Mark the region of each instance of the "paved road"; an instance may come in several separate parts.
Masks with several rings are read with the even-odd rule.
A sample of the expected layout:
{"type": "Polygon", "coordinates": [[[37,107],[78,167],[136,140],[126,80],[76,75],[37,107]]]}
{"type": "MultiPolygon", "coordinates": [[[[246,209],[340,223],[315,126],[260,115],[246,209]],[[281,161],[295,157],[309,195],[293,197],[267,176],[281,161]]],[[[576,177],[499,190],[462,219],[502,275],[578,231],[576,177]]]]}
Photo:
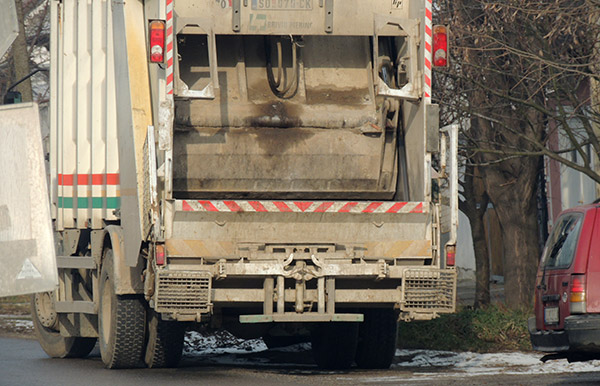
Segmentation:
{"type": "Polygon", "coordinates": [[[142,385],[146,386],[161,385],[275,385],[288,384],[292,385],[371,384],[461,385],[478,384],[535,385],[600,384],[600,371],[549,374],[545,373],[510,375],[510,368],[504,367],[490,368],[488,373],[469,374],[447,368],[407,368],[396,364],[388,371],[368,371],[354,370],[339,372],[325,372],[316,370],[307,352],[276,352],[272,351],[224,356],[186,357],[179,369],[161,369],[105,370],[96,350],[87,359],[48,359],[35,340],[0,338],[0,385],[20,386],[39,385],[87,385],[142,385]]]}

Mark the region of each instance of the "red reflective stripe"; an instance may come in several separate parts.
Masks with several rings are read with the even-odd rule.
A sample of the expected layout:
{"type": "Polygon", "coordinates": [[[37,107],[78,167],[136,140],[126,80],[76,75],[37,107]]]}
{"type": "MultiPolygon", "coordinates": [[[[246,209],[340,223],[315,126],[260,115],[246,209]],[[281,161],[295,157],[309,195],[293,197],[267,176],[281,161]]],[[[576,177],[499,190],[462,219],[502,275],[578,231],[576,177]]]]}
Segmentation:
{"type": "Polygon", "coordinates": [[[294,202],[295,205],[303,212],[304,212],[314,203],[312,202],[294,202]]]}
{"type": "Polygon", "coordinates": [[[363,210],[363,213],[371,213],[383,204],[382,202],[374,202],[370,204],[363,210]]]}
{"type": "Polygon", "coordinates": [[[386,213],[396,213],[404,207],[407,203],[405,202],[399,202],[395,204],[392,207],[386,211],[386,213]]]}
{"type": "Polygon", "coordinates": [[[207,211],[214,212],[218,212],[219,210],[209,201],[198,201],[207,211]]]}
{"type": "Polygon", "coordinates": [[[71,174],[64,174],[62,175],[61,175],[59,184],[65,186],[73,186],[74,176],[71,174]]]}
{"type": "Polygon", "coordinates": [[[79,174],[75,175],[71,174],[58,174],[58,185],[63,186],[73,186],[76,179],[78,185],[119,185],[119,173],[112,173],[106,174],[98,173],[96,174],[79,174]]]}
{"type": "Polygon", "coordinates": [[[232,212],[236,212],[243,211],[239,205],[234,201],[224,201],[224,203],[232,212]]]}
{"type": "Polygon", "coordinates": [[[119,185],[120,181],[120,177],[118,173],[114,173],[110,174],[106,174],[106,184],[109,185],[119,185]]]}
{"type": "Polygon", "coordinates": [[[427,8],[426,11],[426,15],[427,19],[432,19],[432,12],[431,10],[427,8]]]}
{"type": "Polygon", "coordinates": [[[426,42],[425,43],[425,47],[427,52],[431,52],[432,51],[432,47],[430,43],[426,42]]]}
{"type": "Polygon", "coordinates": [[[256,201],[249,201],[248,203],[258,212],[267,212],[267,210],[260,202],[256,201]]]}
{"type": "Polygon", "coordinates": [[[283,202],[279,201],[273,201],[274,205],[282,212],[292,212],[292,209],[283,202]]]}
{"type": "Polygon", "coordinates": [[[344,213],[350,212],[351,209],[359,203],[356,202],[349,202],[345,204],[345,205],[337,212],[344,213]]]}
{"type": "Polygon", "coordinates": [[[320,213],[325,212],[335,203],[331,202],[324,202],[314,211],[320,213]]]}
{"type": "Polygon", "coordinates": [[[422,213],[423,211],[423,204],[421,203],[419,203],[415,208],[410,211],[410,213],[422,213]]]}
{"type": "Polygon", "coordinates": [[[425,76],[425,83],[429,86],[431,86],[431,80],[426,74],[425,76]]]}
{"type": "Polygon", "coordinates": [[[431,68],[431,63],[428,58],[425,58],[425,64],[426,68],[431,68]]]}
{"type": "Polygon", "coordinates": [[[182,200],[182,210],[185,211],[193,211],[192,207],[187,203],[188,202],[184,200],[183,202],[182,200]]]}
{"type": "Polygon", "coordinates": [[[426,35],[431,36],[432,36],[432,29],[428,26],[426,26],[425,29],[426,35]]]}

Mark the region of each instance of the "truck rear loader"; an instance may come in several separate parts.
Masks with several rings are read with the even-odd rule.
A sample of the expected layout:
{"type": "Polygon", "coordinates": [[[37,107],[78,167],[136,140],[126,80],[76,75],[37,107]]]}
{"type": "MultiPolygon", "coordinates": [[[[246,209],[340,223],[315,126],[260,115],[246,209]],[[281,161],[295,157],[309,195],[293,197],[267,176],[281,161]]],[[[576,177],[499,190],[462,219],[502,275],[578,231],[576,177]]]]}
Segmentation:
{"type": "Polygon", "coordinates": [[[432,61],[446,51],[434,52],[430,0],[130,0],[51,0],[50,197],[56,240],[59,287],[55,292],[36,294],[32,301],[34,321],[41,346],[52,357],[81,357],[87,355],[98,340],[103,363],[109,368],[176,366],[181,357],[185,330],[191,323],[225,329],[243,338],[262,337],[273,346],[296,334],[310,336],[316,363],[323,368],[388,368],[394,356],[397,320],[425,320],[455,310],[456,178],[456,130],[439,130],[439,106],[431,103],[432,61]],[[449,210],[442,210],[440,191],[450,192],[449,210]]]}

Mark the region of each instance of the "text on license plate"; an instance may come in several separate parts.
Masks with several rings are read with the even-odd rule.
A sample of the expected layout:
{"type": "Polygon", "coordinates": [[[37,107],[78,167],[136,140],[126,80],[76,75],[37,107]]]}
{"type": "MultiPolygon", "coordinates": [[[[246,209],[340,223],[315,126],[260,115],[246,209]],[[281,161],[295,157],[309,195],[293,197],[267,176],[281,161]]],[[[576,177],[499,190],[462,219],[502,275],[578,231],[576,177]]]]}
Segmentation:
{"type": "Polygon", "coordinates": [[[558,324],[559,320],[559,308],[557,307],[549,307],[544,309],[544,320],[545,324],[558,324]]]}
{"type": "Polygon", "coordinates": [[[312,10],[312,4],[314,0],[252,0],[252,9],[255,10],[312,10]]]}

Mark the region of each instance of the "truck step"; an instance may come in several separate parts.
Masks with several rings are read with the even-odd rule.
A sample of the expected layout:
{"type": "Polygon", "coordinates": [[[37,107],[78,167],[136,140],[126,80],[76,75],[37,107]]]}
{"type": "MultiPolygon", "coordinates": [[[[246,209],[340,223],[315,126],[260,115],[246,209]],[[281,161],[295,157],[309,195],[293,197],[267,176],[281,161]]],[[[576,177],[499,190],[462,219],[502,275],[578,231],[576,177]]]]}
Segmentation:
{"type": "Polygon", "coordinates": [[[93,314],[97,314],[97,310],[95,305],[93,301],[57,301],[55,304],[55,308],[57,313],[76,313],[93,314]]]}
{"type": "Polygon", "coordinates": [[[96,263],[92,257],[82,256],[57,256],[57,268],[88,269],[93,269],[97,268],[96,263]]]}

